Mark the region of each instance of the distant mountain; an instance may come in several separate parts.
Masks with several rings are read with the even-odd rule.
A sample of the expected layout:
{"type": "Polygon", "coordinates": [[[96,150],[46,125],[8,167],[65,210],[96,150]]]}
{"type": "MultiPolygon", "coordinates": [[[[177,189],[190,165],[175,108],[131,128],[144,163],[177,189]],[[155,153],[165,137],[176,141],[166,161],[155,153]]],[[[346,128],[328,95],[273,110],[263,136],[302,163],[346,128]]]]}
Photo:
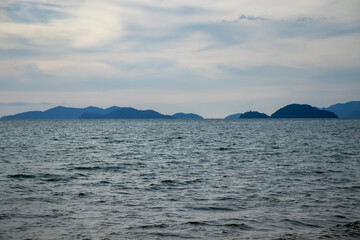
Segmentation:
{"type": "Polygon", "coordinates": [[[242,115],[238,118],[244,119],[248,119],[261,118],[270,118],[269,116],[263,113],[260,113],[256,111],[251,111],[247,112],[243,113],[245,114],[240,114],[242,115]]]}
{"type": "Polygon", "coordinates": [[[203,119],[203,117],[199,115],[191,113],[177,113],[171,116],[174,117],[176,119],[203,119]]]}
{"type": "Polygon", "coordinates": [[[360,101],[350,101],[352,102],[342,103],[338,103],[331,106],[327,108],[323,108],[323,110],[326,110],[334,113],[340,118],[360,118],[360,101]]]}
{"type": "Polygon", "coordinates": [[[126,108],[114,106],[109,108],[104,109],[95,107],[79,108],[74,108],[68,107],[58,106],[45,111],[33,111],[21,113],[9,116],[5,116],[0,119],[78,119],[82,118],[91,119],[129,119],[141,118],[145,119],[156,118],[173,118],[173,117],[161,114],[152,110],[148,110],[144,111],[138,110],[131,108],[126,108]]]}
{"type": "Polygon", "coordinates": [[[116,109],[103,109],[95,107],[79,108],[75,108],[59,106],[47,110],[45,111],[33,111],[21,113],[13,115],[7,116],[2,117],[1,119],[79,119],[82,114],[87,113],[101,114],[105,114],[111,111],[113,111],[116,109]]]}
{"type": "Polygon", "coordinates": [[[101,115],[103,114],[89,113],[85,113],[79,117],[82,119],[173,119],[173,117],[168,115],[164,115],[152,110],[139,110],[132,108],[121,108],[119,109],[114,111],[107,114],[101,115]]]}
{"type": "Polygon", "coordinates": [[[226,117],[224,118],[227,119],[239,119],[239,117],[243,114],[241,113],[236,113],[238,114],[233,114],[226,117]]]}
{"type": "Polygon", "coordinates": [[[309,105],[303,104],[292,104],[284,107],[276,111],[276,112],[271,115],[271,118],[337,118],[339,117],[335,114],[331,112],[324,110],[320,110],[316,108],[309,105]]]}

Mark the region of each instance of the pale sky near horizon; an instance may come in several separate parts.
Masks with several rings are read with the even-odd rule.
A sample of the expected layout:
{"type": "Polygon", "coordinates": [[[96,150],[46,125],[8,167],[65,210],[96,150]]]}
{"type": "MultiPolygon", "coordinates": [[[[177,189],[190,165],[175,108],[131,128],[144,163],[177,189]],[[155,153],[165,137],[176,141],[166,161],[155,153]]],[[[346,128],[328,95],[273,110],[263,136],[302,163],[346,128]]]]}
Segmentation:
{"type": "Polygon", "coordinates": [[[58,105],[78,107],[94,106],[103,107],[118,106],[142,109],[153,109],[165,114],[173,114],[177,112],[193,112],[209,118],[224,117],[230,114],[255,110],[269,114],[290,103],[304,103],[320,107],[327,107],[336,103],[360,99],[360,0],[303,0],[299,1],[281,0],[226,0],[222,1],[208,0],[170,0],[134,0],[70,1],[40,0],[34,1],[0,0],[0,116],[31,110],[44,110],[58,105]]]}

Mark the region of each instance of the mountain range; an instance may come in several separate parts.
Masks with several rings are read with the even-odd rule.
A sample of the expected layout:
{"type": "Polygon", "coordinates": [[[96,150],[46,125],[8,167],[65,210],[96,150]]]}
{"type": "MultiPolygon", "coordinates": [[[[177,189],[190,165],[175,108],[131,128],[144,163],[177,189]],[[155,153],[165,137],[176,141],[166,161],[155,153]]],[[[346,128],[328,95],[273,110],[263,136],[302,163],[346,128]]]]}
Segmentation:
{"type": "Polygon", "coordinates": [[[33,111],[25,112],[9,116],[5,116],[0,119],[78,119],[85,113],[89,113],[105,115],[121,108],[119,107],[114,106],[109,108],[104,109],[92,106],[84,108],[74,108],[70,107],[58,106],[45,111],[33,111]]]}
{"type": "MultiPolygon", "coordinates": [[[[60,106],[43,111],[31,111],[3,117],[0,119],[204,119],[201,116],[193,113],[177,113],[173,115],[165,115],[153,110],[139,110],[134,108],[113,106],[105,109],[92,106],[84,108],[76,108],[60,106]]],[[[290,104],[274,112],[270,117],[273,118],[352,118],[360,118],[360,101],[354,101],[346,103],[339,103],[326,108],[318,108],[303,104],[290,104]]],[[[225,119],[254,118],[269,118],[268,115],[254,111],[249,111],[251,112],[233,114],[226,117],[225,119]]]]}
{"type": "Polygon", "coordinates": [[[80,117],[80,119],[173,119],[175,118],[169,115],[164,115],[153,110],[139,110],[132,108],[120,108],[113,111],[105,114],[91,113],[83,113],[80,117]]]}
{"type": "Polygon", "coordinates": [[[84,108],[75,108],[69,107],[59,106],[43,111],[32,111],[20,113],[13,115],[5,116],[0,119],[202,119],[204,118],[196,114],[190,113],[177,113],[171,116],[162,114],[153,110],[138,110],[134,108],[126,107],[121,107],[115,106],[104,109],[92,106],[84,108]]]}

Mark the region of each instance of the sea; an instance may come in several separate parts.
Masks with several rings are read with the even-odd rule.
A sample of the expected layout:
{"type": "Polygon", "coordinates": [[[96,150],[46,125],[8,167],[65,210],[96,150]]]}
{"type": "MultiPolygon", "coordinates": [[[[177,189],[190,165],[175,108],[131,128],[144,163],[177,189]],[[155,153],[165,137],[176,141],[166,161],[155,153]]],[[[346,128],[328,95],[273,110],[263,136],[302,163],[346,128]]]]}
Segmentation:
{"type": "Polygon", "coordinates": [[[0,120],[0,239],[208,239],[300,239],[360,239],[360,120],[318,119],[270,120],[233,120],[0,120]]]}

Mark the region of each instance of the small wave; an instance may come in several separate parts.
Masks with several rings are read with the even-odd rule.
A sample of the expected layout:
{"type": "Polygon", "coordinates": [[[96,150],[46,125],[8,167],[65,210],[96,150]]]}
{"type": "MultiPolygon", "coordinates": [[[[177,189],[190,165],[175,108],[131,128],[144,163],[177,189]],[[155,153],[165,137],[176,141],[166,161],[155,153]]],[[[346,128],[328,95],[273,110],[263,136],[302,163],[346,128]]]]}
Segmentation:
{"type": "Polygon", "coordinates": [[[235,228],[243,230],[250,230],[254,229],[250,226],[246,224],[242,223],[226,223],[228,224],[218,225],[216,226],[222,226],[226,227],[235,228]]]}
{"type": "Polygon", "coordinates": [[[189,207],[190,209],[204,211],[234,211],[234,209],[226,207],[189,207]]]}
{"type": "Polygon", "coordinates": [[[151,225],[146,225],[138,226],[138,228],[146,229],[155,228],[162,228],[160,229],[166,228],[169,226],[165,224],[153,224],[151,225]]]}
{"type": "Polygon", "coordinates": [[[298,240],[321,239],[325,239],[336,240],[341,239],[352,240],[356,240],[360,239],[360,220],[352,222],[345,224],[339,224],[335,226],[325,230],[318,231],[305,233],[303,234],[287,233],[275,238],[272,239],[275,240],[298,240]]]}
{"type": "Polygon", "coordinates": [[[46,174],[39,174],[38,177],[40,180],[48,182],[66,181],[68,181],[76,177],[72,176],[67,176],[54,174],[50,174],[44,173],[46,174]]]}
{"type": "Polygon", "coordinates": [[[149,233],[152,235],[157,236],[161,238],[179,239],[192,239],[194,238],[190,236],[186,236],[182,234],[180,234],[169,232],[155,232],[153,233],[149,233]]]}
{"type": "Polygon", "coordinates": [[[163,229],[168,227],[170,227],[166,224],[160,223],[162,224],[152,224],[146,225],[134,226],[130,226],[127,228],[131,230],[136,229],[163,229]]]}
{"type": "Polygon", "coordinates": [[[83,150],[94,149],[97,147],[95,146],[82,146],[75,148],[78,150],[83,150]]]}
{"type": "Polygon", "coordinates": [[[171,185],[172,186],[177,185],[180,183],[178,181],[169,179],[165,179],[167,180],[162,180],[161,183],[167,185],[171,185]]]}
{"type": "Polygon", "coordinates": [[[35,175],[29,174],[18,174],[8,175],[9,178],[13,178],[21,180],[24,179],[37,179],[46,182],[52,182],[65,181],[69,181],[78,177],[76,176],[60,175],[56,174],[44,173],[40,173],[35,175]]]}
{"type": "Polygon", "coordinates": [[[285,222],[289,223],[293,225],[300,226],[311,227],[317,228],[321,227],[313,224],[307,223],[300,221],[288,219],[284,219],[282,220],[281,221],[281,222],[285,222]]]}
{"type": "Polygon", "coordinates": [[[203,226],[223,227],[228,228],[236,228],[242,230],[249,230],[253,229],[252,227],[244,223],[229,223],[219,224],[214,222],[204,221],[189,221],[185,223],[184,224],[184,225],[188,225],[203,226]]]}
{"type": "Polygon", "coordinates": [[[274,240],[308,240],[310,239],[306,238],[300,236],[296,234],[285,234],[281,236],[273,239],[274,240]]]}
{"type": "Polygon", "coordinates": [[[351,240],[360,239],[360,220],[359,220],[345,224],[339,224],[326,230],[322,231],[320,235],[320,239],[346,239],[351,240]]]}
{"type": "Polygon", "coordinates": [[[9,178],[24,179],[36,178],[36,175],[28,174],[14,174],[12,175],[8,175],[9,178]]]}
{"type": "Polygon", "coordinates": [[[76,167],[73,169],[80,170],[97,170],[102,168],[99,166],[78,166],[80,167],[76,167]]]}
{"type": "Polygon", "coordinates": [[[110,184],[111,182],[106,180],[102,180],[97,183],[101,184],[110,184]]]}
{"type": "Polygon", "coordinates": [[[203,182],[203,179],[197,178],[198,179],[188,180],[183,183],[187,185],[188,184],[199,183],[203,182]]]}
{"type": "Polygon", "coordinates": [[[0,214],[0,220],[9,219],[11,218],[11,215],[5,214],[0,214]]]}
{"type": "Polygon", "coordinates": [[[232,150],[232,148],[228,147],[220,147],[216,149],[219,151],[227,151],[232,150]]]}
{"type": "Polygon", "coordinates": [[[88,194],[81,192],[79,194],[78,192],[78,197],[84,197],[88,194]]]}
{"type": "Polygon", "coordinates": [[[203,226],[210,225],[210,224],[206,222],[193,221],[189,221],[183,224],[186,225],[196,225],[203,226]]]}
{"type": "Polygon", "coordinates": [[[107,144],[117,144],[127,142],[124,140],[110,140],[105,142],[107,144]]]}

